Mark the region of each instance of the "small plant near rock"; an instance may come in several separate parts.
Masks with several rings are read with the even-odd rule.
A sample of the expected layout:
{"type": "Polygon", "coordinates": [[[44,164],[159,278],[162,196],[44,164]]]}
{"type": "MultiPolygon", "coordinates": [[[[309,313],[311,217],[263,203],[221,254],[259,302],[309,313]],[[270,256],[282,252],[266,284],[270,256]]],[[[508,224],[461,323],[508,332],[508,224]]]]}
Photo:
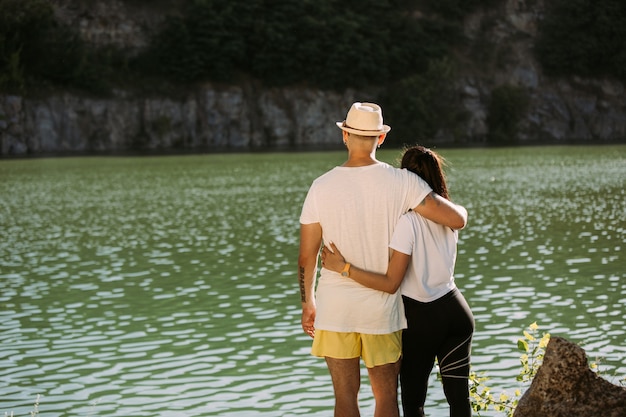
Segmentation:
{"type": "Polygon", "coordinates": [[[626,387],[626,376],[620,376],[615,372],[611,373],[607,373],[606,371],[602,369],[601,365],[605,358],[603,357],[596,357],[594,362],[590,362],[589,365],[590,369],[597,374],[604,377],[612,383],[619,386],[626,387]]]}
{"type": "MultiPolygon", "coordinates": [[[[473,411],[479,416],[485,411],[492,409],[499,412],[504,412],[507,417],[512,417],[520,397],[521,397],[521,390],[517,388],[512,396],[503,391],[499,396],[494,396],[491,389],[486,384],[489,378],[483,374],[478,375],[472,370],[469,377],[470,389],[470,397],[473,411]]],[[[517,346],[522,353],[520,357],[521,369],[515,380],[524,383],[530,383],[536,374],[543,360],[546,347],[550,338],[550,333],[544,333],[539,339],[538,332],[539,327],[535,321],[523,333],[523,338],[518,339],[517,346]]]]}
{"type": "MultiPolygon", "coordinates": [[[[39,408],[40,394],[37,394],[37,396],[34,404],[33,409],[30,413],[31,417],[39,416],[39,408]]],[[[14,414],[12,410],[10,413],[5,412],[4,415],[6,417],[14,417],[14,414]]]]}
{"type": "Polygon", "coordinates": [[[38,411],[40,396],[38,393],[34,406],[33,411],[30,413],[32,417],[34,417],[39,415],[39,409],[38,411]]]}

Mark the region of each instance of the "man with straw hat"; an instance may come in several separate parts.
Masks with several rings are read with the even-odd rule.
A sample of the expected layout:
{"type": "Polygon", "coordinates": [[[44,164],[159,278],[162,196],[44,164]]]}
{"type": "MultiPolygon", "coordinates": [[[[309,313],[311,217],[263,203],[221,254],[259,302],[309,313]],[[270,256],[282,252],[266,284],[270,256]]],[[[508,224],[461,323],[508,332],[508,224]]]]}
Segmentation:
{"type": "Polygon", "coordinates": [[[406,325],[400,293],[390,294],[364,287],[350,279],[350,263],[339,273],[322,268],[316,285],[318,258],[321,244],[333,242],[342,249],[344,257],[352,260],[364,269],[385,274],[388,265],[389,243],[396,222],[403,213],[412,210],[431,220],[455,229],[463,229],[467,220],[467,210],[438,195],[418,176],[406,170],[398,169],[376,159],[376,150],[384,141],[391,128],[383,123],[382,110],[377,104],[356,102],[352,105],[345,120],[337,123],[348,151],[348,158],[342,165],[334,168],[314,180],[306,196],[300,217],[301,229],[298,269],[302,308],[302,328],[313,339],[312,354],[325,358],[333,384],[335,396],[335,416],[359,416],[358,395],[360,384],[360,361],[362,357],[367,369],[376,404],[374,417],[399,416],[397,398],[398,376],[401,354],[401,334],[406,325]]]}

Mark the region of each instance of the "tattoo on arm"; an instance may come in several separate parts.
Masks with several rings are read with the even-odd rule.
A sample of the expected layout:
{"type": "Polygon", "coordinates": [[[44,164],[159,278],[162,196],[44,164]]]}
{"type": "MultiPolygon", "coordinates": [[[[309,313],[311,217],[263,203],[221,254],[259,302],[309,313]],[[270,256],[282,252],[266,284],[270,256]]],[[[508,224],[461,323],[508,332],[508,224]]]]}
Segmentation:
{"type": "Polygon", "coordinates": [[[420,205],[424,206],[425,204],[426,206],[426,200],[430,198],[431,199],[432,199],[437,206],[441,205],[441,203],[437,197],[438,197],[438,194],[433,191],[432,191],[421,201],[420,205]]]}
{"type": "Polygon", "coordinates": [[[301,301],[302,303],[306,302],[306,298],[305,277],[305,269],[303,266],[299,266],[299,283],[300,289],[301,301]]]}

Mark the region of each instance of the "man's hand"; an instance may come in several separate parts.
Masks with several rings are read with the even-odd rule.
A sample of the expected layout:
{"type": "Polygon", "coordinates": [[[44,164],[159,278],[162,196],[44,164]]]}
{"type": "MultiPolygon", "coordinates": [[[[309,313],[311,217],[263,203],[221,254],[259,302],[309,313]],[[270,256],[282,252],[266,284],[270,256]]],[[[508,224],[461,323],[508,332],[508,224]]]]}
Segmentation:
{"type": "Polygon", "coordinates": [[[312,338],[314,338],[315,332],[314,323],[315,319],[316,311],[315,307],[309,307],[303,306],[301,322],[304,332],[308,334],[312,338]]]}

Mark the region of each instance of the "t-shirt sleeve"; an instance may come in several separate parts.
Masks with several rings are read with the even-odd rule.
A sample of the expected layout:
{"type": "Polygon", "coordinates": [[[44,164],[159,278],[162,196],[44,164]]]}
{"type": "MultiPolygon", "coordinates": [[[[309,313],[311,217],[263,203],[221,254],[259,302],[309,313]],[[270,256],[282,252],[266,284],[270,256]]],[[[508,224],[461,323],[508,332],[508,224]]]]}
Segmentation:
{"type": "Polygon", "coordinates": [[[415,243],[415,236],[412,223],[408,216],[416,215],[413,213],[408,213],[402,216],[401,216],[397,223],[392,236],[389,247],[394,250],[410,256],[413,251],[413,247],[415,243]]]}
{"type": "Polygon", "coordinates": [[[301,210],[300,221],[301,224],[306,224],[319,223],[320,221],[319,212],[317,208],[316,200],[314,196],[314,185],[312,185],[307,194],[301,210]]]}
{"type": "Polygon", "coordinates": [[[432,189],[428,183],[418,175],[407,170],[402,169],[407,172],[410,182],[410,188],[413,192],[413,200],[409,202],[410,207],[408,208],[412,209],[418,206],[426,197],[426,196],[432,192],[432,189]]]}

